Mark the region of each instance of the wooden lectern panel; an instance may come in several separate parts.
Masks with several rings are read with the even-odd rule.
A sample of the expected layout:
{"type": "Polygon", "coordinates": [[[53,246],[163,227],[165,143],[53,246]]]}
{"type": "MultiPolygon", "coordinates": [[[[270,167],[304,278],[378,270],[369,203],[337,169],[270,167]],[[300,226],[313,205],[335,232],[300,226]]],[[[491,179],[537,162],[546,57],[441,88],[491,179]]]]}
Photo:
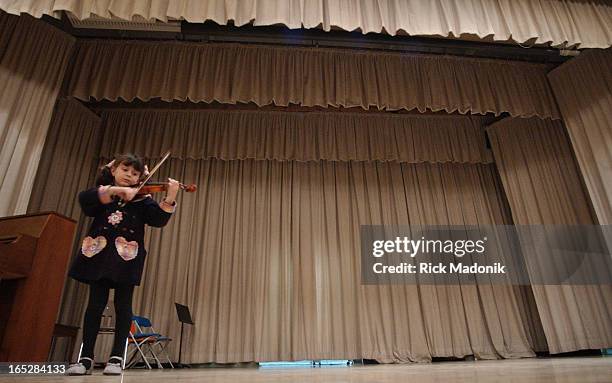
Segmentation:
{"type": "Polygon", "coordinates": [[[71,254],[76,226],[76,221],[54,213],[39,213],[39,214],[0,218],[0,295],[0,358],[0,362],[45,362],[48,356],[66,275],[66,271],[71,254]]]}
{"type": "Polygon", "coordinates": [[[32,267],[33,257],[35,253],[37,238],[24,234],[19,234],[8,236],[0,236],[0,280],[24,278],[28,276],[32,267]],[[17,257],[13,256],[18,253],[17,257]]]}

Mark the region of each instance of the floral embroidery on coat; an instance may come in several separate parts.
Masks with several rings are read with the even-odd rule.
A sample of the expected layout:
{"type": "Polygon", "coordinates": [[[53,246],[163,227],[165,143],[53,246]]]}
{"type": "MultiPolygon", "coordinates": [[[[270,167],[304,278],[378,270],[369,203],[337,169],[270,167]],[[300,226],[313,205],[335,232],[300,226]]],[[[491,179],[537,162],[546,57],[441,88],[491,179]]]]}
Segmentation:
{"type": "Polygon", "coordinates": [[[123,219],[123,213],[120,211],[118,210],[114,212],[108,217],[108,222],[114,226],[120,223],[123,219]]]}

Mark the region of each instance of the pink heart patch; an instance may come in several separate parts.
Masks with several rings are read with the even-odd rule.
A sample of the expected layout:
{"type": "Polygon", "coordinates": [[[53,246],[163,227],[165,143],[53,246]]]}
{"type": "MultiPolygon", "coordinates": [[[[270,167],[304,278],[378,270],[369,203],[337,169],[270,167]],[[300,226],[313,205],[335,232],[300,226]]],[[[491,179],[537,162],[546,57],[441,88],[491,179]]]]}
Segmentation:
{"type": "Polygon", "coordinates": [[[128,241],[123,237],[117,237],[115,240],[115,245],[118,253],[126,262],[133,259],[137,256],[138,250],[138,245],[137,241],[128,241]]]}
{"type": "Polygon", "coordinates": [[[89,258],[90,258],[97,254],[107,245],[107,241],[105,237],[101,236],[96,237],[95,239],[89,236],[88,236],[83,239],[82,246],[81,251],[82,249],[82,254],[89,258]]]}

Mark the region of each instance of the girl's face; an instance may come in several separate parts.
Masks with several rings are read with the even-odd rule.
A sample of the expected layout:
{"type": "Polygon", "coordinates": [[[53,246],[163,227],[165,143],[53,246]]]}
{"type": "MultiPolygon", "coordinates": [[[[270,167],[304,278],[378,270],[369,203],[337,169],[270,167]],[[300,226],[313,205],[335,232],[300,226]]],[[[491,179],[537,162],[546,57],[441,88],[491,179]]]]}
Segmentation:
{"type": "Polygon", "coordinates": [[[121,163],[117,166],[111,168],[111,172],[114,177],[115,185],[120,186],[132,186],[137,184],[141,176],[141,172],[137,171],[133,166],[121,163]]]}

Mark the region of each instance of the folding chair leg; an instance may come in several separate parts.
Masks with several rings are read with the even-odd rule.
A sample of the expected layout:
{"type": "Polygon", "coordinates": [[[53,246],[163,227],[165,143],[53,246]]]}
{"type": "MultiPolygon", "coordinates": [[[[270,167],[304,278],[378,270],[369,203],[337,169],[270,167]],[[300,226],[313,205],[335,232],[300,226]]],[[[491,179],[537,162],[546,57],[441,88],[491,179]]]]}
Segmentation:
{"type": "Polygon", "coordinates": [[[170,365],[171,368],[174,369],[174,366],[169,357],[169,355],[167,351],[167,347],[163,347],[163,349],[162,350],[165,355],[167,360],[170,365]]]}
{"type": "Polygon", "coordinates": [[[159,345],[160,349],[159,352],[164,354],[167,360],[171,367],[172,368],[174,368],[174,366],[171,361],[169,357],[169,355],[167,351],[168,342],[161,342],[159,341],[155,343],[155,345],[159,345]]]}
{"type": "Polygon", "coordinates": [[[126,364],[126,368],[129,369],[134,364],[133,362],[138,354],[137,353],[135,349],[131,354],[131,356],[129,352],[128,351],[129,360],[126,364]]]}
{"type": "Polygon", "coordinates": [[[125,370],[126,368],[126,363],[128,348],[128,337],[126,337],[124,349],[122,364],[122,370],[125,370]]]}
{"type": "Polygon", "coordinates": [[[162,366],[160,361],[154,351],[152,345],[148,345],[149,347],[149,351],[155,360],[157,365],[157,368],[162,369],[163,369],[163,366],[162,366]]]}
{"type": "MultiPolygon", "coordinates": [[[[138,342],[135,341],[134,344],[136,346],[137,350],[140,354],[148,369],[151,370],[152,368],[149,363],[146,356],[142,350],[138,342]]],[[[145,342],[141,343],[144,344],[144,343],[145,342]]]]}
{"type": "Polygon", "coordinates": [[[148,359],[140,346],[141,345],[137,345],[138,350],[139,350],[142,357],[148,369],[151,370],[152,368],[148,360],[148,359]]]}

